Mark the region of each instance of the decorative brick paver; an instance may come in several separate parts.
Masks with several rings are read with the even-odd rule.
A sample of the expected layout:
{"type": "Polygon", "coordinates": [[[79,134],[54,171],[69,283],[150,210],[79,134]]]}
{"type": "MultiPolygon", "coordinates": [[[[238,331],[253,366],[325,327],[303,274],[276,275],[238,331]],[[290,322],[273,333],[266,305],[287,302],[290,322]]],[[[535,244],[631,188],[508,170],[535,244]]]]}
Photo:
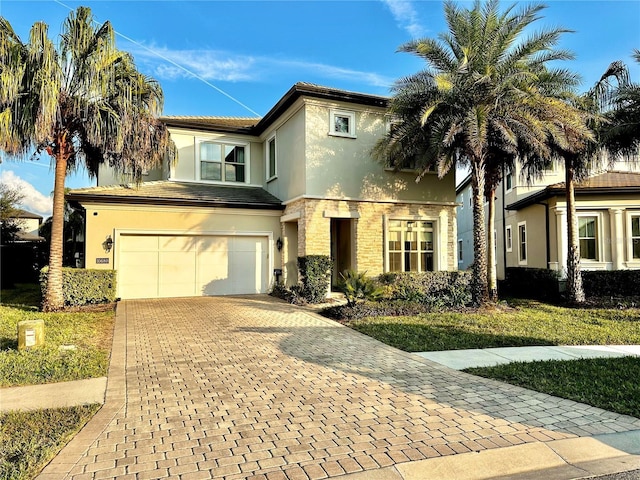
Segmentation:
{"type": "MultiPolygon", "coordinates": [[[[220,298],[212,297],[120,302],[118,316],[127,320],[116,325],[116,339],[126,340],[126,360],[122,367],[125,383],[111,392],[101,418],[90,423],[80,442],[71,443],[43,474],[42,478],[96,479],[100,478],[259,479],[318,479],[394,465],[398,463],[538,441],[640,429],[640,420],[459,372],[392,348],[331,321],[266,296],[220,298]],[[67,466],[68,475],[59,474],[67,466]]],[[[120,380],[110,372],[109,382],[120,380]]]]}

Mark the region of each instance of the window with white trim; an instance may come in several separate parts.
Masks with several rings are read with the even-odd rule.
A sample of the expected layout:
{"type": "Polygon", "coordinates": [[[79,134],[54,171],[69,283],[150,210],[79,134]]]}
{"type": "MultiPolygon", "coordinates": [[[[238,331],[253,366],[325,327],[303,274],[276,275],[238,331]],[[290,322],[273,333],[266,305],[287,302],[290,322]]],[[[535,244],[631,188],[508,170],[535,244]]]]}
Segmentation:
{"type": "Polygon", "coordinates": [[[463,240],[458,240],[458,262],[463,262],[463,257],[464,259],[463,252],[463,240]]]}
{"type": "Polygon", "coordinates": [[[519,264],[527,264],[527,241],[526,222],[522,222],[518,224],[518,244],[519,264]]]}
{"type": "Polygon", "coordinates": [[[352,138],[356,138],[355,121],[355,112],[349,111],[330,109],[330,125],[329,134],[335,136],[339,136],[352,138]]]}
{"type": "Polygon", "coordinates": [[[507,167],[506,171],[505,172],[505,188],[507,192],[511,191],[513,187],[513,173],[511,168],[507,167]]]}
{"type": "Polygon", "coordinates": [[[508,252],[512,252],[513,248],[512,229],[511,225],[507,225],[505,229],[505,233],[506,251],[508,252]]]}
{"type": "Polygon", "coordinates": [[[578,219],[578,231],[580,255],[581,259],[598,261],[597,235],[597,216],[580,216],[578,219]]]}
{"type": "Polygon", "coordinates": [[[388,269],[392,272],[417,272],[434,271],[435,236],[434,238],[436,222],[432,221],[406,220],[389,220],[387,228],[387,241],[388,269]]]}
{"type": "Polygon", "coordinates": [[[275,178],[277,174],[277,162],[276,137],[275,135],[267,141],[267,147],[266,151],[267,159],[266,166],[267,176],[267,180],[275,178]]]}
{"type": "Polygon", "coordinates": [[[205,180],[238,183],[246,183],[247,179],[246,170],[247,166],[246,155],[247,145],[242,145],[209,141],[203,141],[198,144],[198,149],[200,168],[200,179],[205,180]]]}
{"type": "Polygon", "coordinates": [[[631,251],[632,255],[632,259],[636,260],[640,260],[640,216],[631,216],[631,231],[632,249],[631,251]]]}

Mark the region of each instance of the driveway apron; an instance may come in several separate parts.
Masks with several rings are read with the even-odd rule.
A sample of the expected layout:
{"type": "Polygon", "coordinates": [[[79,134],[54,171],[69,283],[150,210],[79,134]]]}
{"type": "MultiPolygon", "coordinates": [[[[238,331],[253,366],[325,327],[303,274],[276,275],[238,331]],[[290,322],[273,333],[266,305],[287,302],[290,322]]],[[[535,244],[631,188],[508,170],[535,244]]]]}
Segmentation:
{"type": "Polygon", "coordinates": [[[110,373],[111,393],[117,408],[106,399],[112,414],[88,426],[95,432],[83,448],[65,449],[49,467],[61,478],[83,479],[218,478],[291,479],[324,478],[380,468],[404,462],[521,444],[640,429],[640,420],[459,372],[395,349],[317,315],[266,296],[123,301],[119,305],[116,341],[126,335],[126,360],[122,369],[125,380],[119,388],[117,376],[110,373]]]}

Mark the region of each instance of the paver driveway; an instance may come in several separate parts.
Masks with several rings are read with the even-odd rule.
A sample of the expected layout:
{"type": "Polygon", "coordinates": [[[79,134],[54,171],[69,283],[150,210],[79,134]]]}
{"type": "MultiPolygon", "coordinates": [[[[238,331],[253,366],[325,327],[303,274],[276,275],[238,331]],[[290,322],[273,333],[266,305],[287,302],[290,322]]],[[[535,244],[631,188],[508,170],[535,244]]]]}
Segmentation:
{"type": "Polygon", "coordinates": [[[211,478],[316,479],[387,466],[397,463],[537,441],[640,429],[640,420],[461,373],[399,351],[321,317],[266,296],[125,301],[119,307],[107,405],[72,444],[50,466],[42,477],[84,479],[211,478]]]}

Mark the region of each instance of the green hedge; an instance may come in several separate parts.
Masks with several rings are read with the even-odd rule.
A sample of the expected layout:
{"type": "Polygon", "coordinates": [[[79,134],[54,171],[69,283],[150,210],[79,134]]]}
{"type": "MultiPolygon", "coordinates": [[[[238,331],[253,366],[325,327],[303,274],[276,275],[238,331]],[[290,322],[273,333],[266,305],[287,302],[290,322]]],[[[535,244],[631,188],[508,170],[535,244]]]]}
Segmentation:
{"type": "Polygon", "coordinates": [[[537,268],[508,267],[506,270],[505,280],[500,283],[500,294],[504,296],[511,296],[519,298],[523,298],[547,301],[556,301],[560,300],[559,282],[559,271],[537,268]]]}
{"type": "Polygon", "coordinates": [[[612,271],[582,271],[582,279],[586,298],[593,297],[619,297],[640,296],[640,270],[614,270],[612,271]]]}
{"type": "Polygon", "coordinates": [[[298,257],[298,268],[300,275],[301,282],[300,295],[309,303],[320,303],[326,299],[326,295],[328,291],[331,278],[332,263],[329,256],[321,255],[309,255],[305,257],[298,257]]]}
{"type": "MultiPolygon", "coordinates": [[[[63,289],[65,306],[80,306],[90,304],[110,303],[116,301],[116,270],[102,270],[70,268],[63,268],[63,289]]],[[[41,269],[40,278],[40,282],[43,299],[44,299],[47,286],[47,279],[48,267],[41,269]]]]}
{"type": "Polygon", "coordinates": [[[385,296],[392,300],[399,300],[407,302],[415,302],[428,305],[434,308],[455,308],[467,305],[471,302],[471,285],[472,273],[467,271],[439,271],[437,272],[411,273],[386,273],[379,276],[378,280],[385,290],[385,296]]]}

